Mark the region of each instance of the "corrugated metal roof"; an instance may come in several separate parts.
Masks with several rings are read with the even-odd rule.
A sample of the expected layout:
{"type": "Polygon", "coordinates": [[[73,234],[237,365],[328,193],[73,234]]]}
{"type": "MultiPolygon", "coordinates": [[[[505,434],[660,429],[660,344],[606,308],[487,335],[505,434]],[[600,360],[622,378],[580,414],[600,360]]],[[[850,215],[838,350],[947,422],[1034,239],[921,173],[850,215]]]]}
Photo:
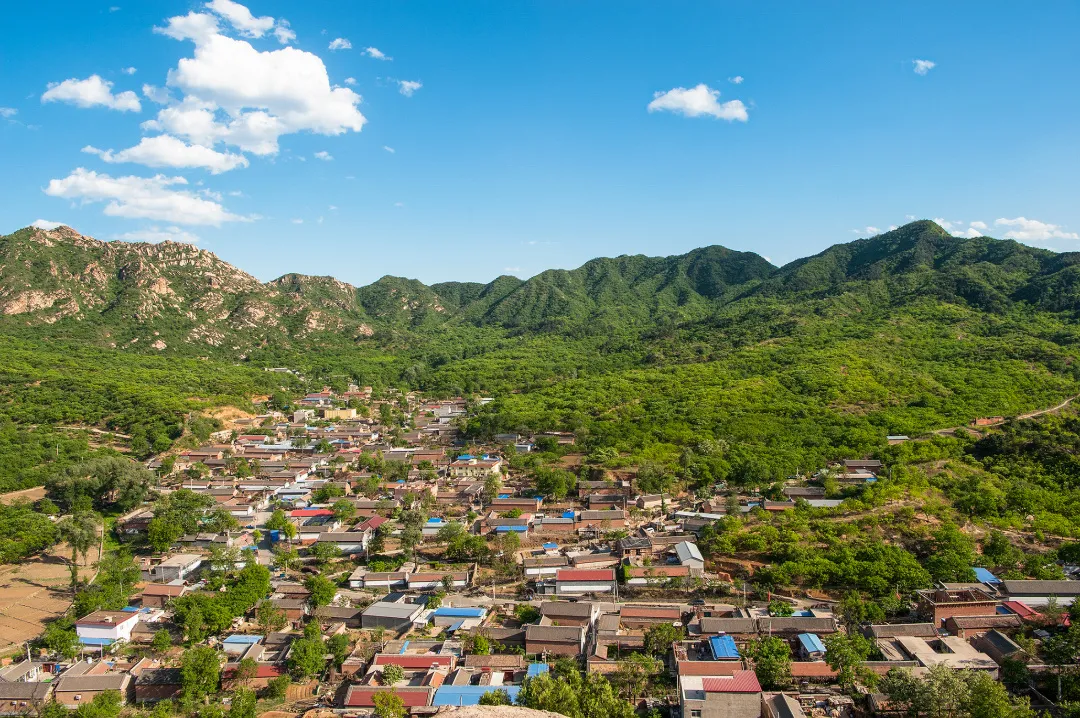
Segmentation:
{"type": "Polygon", "coordinates": [[[804,649],[808,652],[826,652],[826,647],[816,634],[808,633],[803,633],[798,636],[799,640],[804,649]]]}
{"type": "Polygon", "coordinates": [[[564,569],[556,572],[556,581],[614,581],[614,570],[610,569],[564,569]]]}
{"type": "Polygon", "coordinates": [[[727,635],[709,637],[709,642],[712,653],[716,660],[738,659],[740,655],[733,638],[727,635]]]}
{"type": "Polygon", "coordinates": [[[497,686],[493,685],[485,686],[456,686],[444,685],[437,689],[431,704],[433,706],[467,706],[478,705],[481,697],[486,693],[498,690],[505,690],[512,702],[516,699],[521,687],[510,685],[497,686]]]}
{"type": "Polygon", "coordinates": [[[735,673],[731,676],[703,677],[702,682],[703,690],[708,693],[761,693],[761,687],[753,670],[743,670],[735,673]]]}

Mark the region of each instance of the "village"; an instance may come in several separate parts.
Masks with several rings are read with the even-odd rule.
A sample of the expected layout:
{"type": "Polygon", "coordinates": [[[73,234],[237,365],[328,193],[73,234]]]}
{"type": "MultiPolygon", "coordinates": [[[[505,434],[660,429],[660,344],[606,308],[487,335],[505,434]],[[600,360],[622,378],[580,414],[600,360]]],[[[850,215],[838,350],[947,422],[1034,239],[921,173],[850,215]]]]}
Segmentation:
{"type": "Polygon", "coordinates": [[[111,529],[121,543],[134,546],[141,577],[130,605],[119,611],[95,610],[73,621],[78,643],[68,655],[32,648],[0,667],[0,715],[37,714],[51,701],[74,710],[113,690],[128,704],[143,707],[180,699],[192,686],[186,655],[203,650],[217,666],[205,695],[244,687],[291,715],[312,709],[347,715],[427,715],[449,707],[513,703],[529,682],[565,674],[568,665],[606,677],[638,711],[683,718],[901,715],[879,692],[852,698],[851,684],[866,671],[884,677],[891,669],[976,671],[998,680],[1017,661],[1033,672],[1053,670],[1036,662],[1029,643],[1070,620],[1064,611],[1080,593],[1080,580],[1001,580],[982,568],[971,583],[943,583],[918,592],[907,613],[887,622],[841,620],[837,595],[764,595],[754,587],[755,561],[702,555],[699,533],[732,513],[836,507],[821,478],[847,486],[873,483],[884,469],[878,460],[854,459],[785,484],[782,499],[727,491],[707,499],[639,491],[634,470],[586,473],[573,433],[499,434],[482,443],[463,440],[459,423],[488,398],[434,400],[390,391],[374,399],[370,386],[306,394],[286,411],[236,419],[205,444],[155,457],[147,466],[159,476],[158,499],[117,517],[111,529]],[[572,490],[541,490],[519,460],[541,450],[558,454],[560,470],[578,476],[572,490]],[[270,569],[269,589],[240,604],[238,615],[211,616],[208,602],[259,586],[249,565],[270,569]],[[786,690],[762,688],[763,644],[780,653],[789,679],[786,690]],[[829,646],[846,646],[837,636],[866,642],[873,658],[830,661],[829,646]]]}

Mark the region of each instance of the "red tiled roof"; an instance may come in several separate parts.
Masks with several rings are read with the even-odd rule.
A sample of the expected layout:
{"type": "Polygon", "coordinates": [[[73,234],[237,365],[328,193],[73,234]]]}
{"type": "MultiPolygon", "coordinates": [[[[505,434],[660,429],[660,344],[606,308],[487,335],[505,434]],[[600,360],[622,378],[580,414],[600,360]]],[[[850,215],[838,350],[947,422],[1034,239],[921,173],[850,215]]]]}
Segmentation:
{"type": "MultiPolygon", "coordinates": [[[[255,678],[273,678],[282,676],[286,673],[282,668],[274,664],[258,664],[255,678]]],[[[230,679],[236,676],[237,666],[227,666],[222,674],[225,679],[230,679]]]]}
{"type": "Polygon", "coordinates": [[[329,516],[333,515],[333,511],[328,509],[297,509],[290,512],[290,516],[295,517],[306,517],[329,516]]]}
{"type": "Polygon", "coordinates": [[[556,572],[556,581],[614,581],[614,570],[610,569],[564,569],[556,572]]]}
{"type": "Polygon", "coordinates": [[[143,595],[160,596],[168,596],[173,597],[180,596],[184,591],[186,587],[183,585],[159,584],[148,584],[143,591],[143,595]]]}
{"type": "Polygon", "coordinates": [[[704,691],[708,693],[761,693],[761,688],[755,673],[750,670],[736,671],[731,677],[723,676],[703,677],[702,682],[704,691]]]}
{"type": "Polygon", "coordinates": [[[681,620],[681,611],[677,608],[645,607],[623,606],[620,612],[621,617],[626,618],[653,618],[677,620],[681,620]]]}
{"type": "MultiPolygon", "coordinates": [[[[392,690],[387,687],[374,687],[357,685],[349,688],[344,701],[344,705],[354,707],[369,707],[374,706],[373,698],[375,694],[392,690]]],[[[428,705],[429,689],[425,687],[421,690],[395,689],[394,692],[400,697],[405,707],[420,707],[428,705]]]]}
{"type": "Polygon", "coordinates": [[[424,670],[435,664],[442,666],[453,666],[453,655],[411,655],[389,654],[380,654],[375,656],[372,666],[396,665],[403,668],[415,670],[424,670]]]}
{"type": "Polygon", "coordinates": [[[374,530],[389,520],[387,518],[380,516],[374,516],[369,518],[357,526],[355,530],[363,531],[369,529],[374,530]]]}
{"type": "Polygon", "coordinates": [[[1002,602],[1002,605],[1023,619],[1032,619],[1042,615],[1021,601],[1011,600],[1002,602]]]}
{"type": "Polygon", "coordinates": [[[793,678],[831,678],[837,675],[836,671],[823,661],[815,661],[809,662],[795,661],[790,664],[791,674],[793,678]]]}

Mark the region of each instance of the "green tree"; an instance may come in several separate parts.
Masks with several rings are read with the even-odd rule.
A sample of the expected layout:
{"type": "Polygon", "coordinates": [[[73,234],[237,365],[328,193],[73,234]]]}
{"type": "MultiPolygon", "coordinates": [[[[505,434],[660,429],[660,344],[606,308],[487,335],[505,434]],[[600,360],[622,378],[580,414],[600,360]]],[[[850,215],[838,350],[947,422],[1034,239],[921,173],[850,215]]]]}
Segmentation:
{"type": "Polygon", "coordinates": [[[747,653],[753,664],[753,668],[761,686],[766,690],[780,690],[789,686],[791,682],[791,669],[792,658],[790,648],[785,640],[775,636],[770,636],[751,642],[747,648],[747,653]]]}
{"type": "Polygon", "coordinates": [[[349,639],[347,634],[339,633],[332,636],[327,640],[326,645],[327,650],[333,657],[335,667],[340,668],[349,654],[349,639]]]}
{"type": "Polygon", "coordinates": [[[408,714],[401,697],[392,691],[379,691],[373,696],[374,710],[374,714],[375,718],[403,718],[408,714]]]}
{"type": "Polygon", "coordinates": [[[194,646],[184,653],[181,663],[181,681],[184,695],[191,700],[207,700],[209,696],[215,694],[218,690],[221,674],[221,659],[217,651],[207,646],[194,646]]]}
{"type": "Polygon", "coordinates": [[[308,550],[309,554],[313,556],[321,567],[324,567],[331,561],[342,556],[342,550],[335,544],[327,542],[317,542],[308,550]]]}
{"type": "Polygon", "coordinates": [[[486,692],[481,695],[478,702],[479,705],[492,706],[508,706],[513,704],[506,689],[497,688],[486,692]]]}
{"type": "Polygon", "coordinates": [[[381,677],[381,681],[384,686],[394,686],[405,678],[404,670],[399,666],[394,664],[390,664],[382,667],[381,677]]]}
{"type": "Polygon", "coordinates": [[[169,650],[172,645],[172,637],[170,633],[167,629],[160,629],[155,632],[151,641],[151,648],[156,653],[163,653],[169,650]]]}
{"type": "Polygon", "coordinates": [[[624,697],[632,703],[636,703],[638,697],[644,694],[649,680],[654,676],[660,673],[662,669],[662,663],[656,659],[636,652],[618,661],[614,679],[615,683],[623,687],[624,697]]]}
{"type": "Polygon", "coordinates": [[[286,697],[291,681],[289,675],[282,675],[269,680],[267,686],[266,692],[268,697],[279,700],[286,697]]]}
{"type": "Polygon", "coordinates": [[[84,563],[88,562],[89,549],[96,544],[98,539],[98,528],[100,521],[98,515],[90,511],[84,511],[62,519],[57,527],[60,540],[68,544],[72,553],[69,565],[72,593],[76,592],[78,585],[78,555],[82,554],[84,563]]]}
{"type": "Polygon", "coordinates": [[[338,590],[336,585],[328,579],[321,575],[310,575],[304,581],[304,586],[310,593],[308,601],[316,608],[328,605],[333,601],[337,594],[338,590]]]}
{"type": "Polygon", "coordinates": [[[228,718],[256,718],[258,713],[257,708],[257,699],[254,691],[247,688],[241,688],[233,693],[230,707],[227,713],[228,718]]]}
{"type": "Polygon", "coordinates": [[[282,630],[288,622],[287,616],[284,611],[276,606],[270,601],[262,601],[258,606],[256,610],[256,620],[261,631],[265,634],[282,630]]]}
{"type": "Polygon", "coordinates": [[[873,686],[876,680],[876,675],[862,664],[869,656],[872,647],[869,641],[859,634],[834,633],[823,639],[826,649],[825,660],[832,669],[837,672],[837,683],[849,693],[853,691],[857,682],[861,682],[866,685],[873,686]]]}
{"type": "Polygon", "coordinates": [[[253,658],[242,658],[237,664],[233,675],[233,679],[242,686],[249,686],[252,680],[256,679],[258,672],[258,664],[253,658]]]}
{"type": "Polygon", "coordinates": [[[645,652],[651,655],[661,657],[665,656],[675,642],[685,640],[685,630],[681,627],[666,623],[657,623],[646,630],[644,637],[644,646],[645,652]]]}
{"type": "Polygon", "coordinates": [[[296,678],[304,678],[319,675],[325,667],[326,648],[322,640],[317,638],[301,638],[293,642],[288,661],[289,670],[296,678]]]}
{"type": "Polygon", "coordinates": [[[338,520],[344,522],[352,518],[356,512],[355,504],[347,499],[343,498],[334,502],[331,509],[338,520]]]}

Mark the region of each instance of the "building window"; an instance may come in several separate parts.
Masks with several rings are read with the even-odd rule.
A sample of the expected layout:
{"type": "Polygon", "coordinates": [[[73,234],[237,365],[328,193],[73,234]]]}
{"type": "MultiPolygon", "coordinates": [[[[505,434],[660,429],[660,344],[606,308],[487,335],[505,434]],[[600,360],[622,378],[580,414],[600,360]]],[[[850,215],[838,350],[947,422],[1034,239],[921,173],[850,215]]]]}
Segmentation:
{"type": "Polygon", "coordinates": [[[691,712],[691,718],[701,718],[702,713],[701,710],[697,709],[692,709],[691,712]]]}

